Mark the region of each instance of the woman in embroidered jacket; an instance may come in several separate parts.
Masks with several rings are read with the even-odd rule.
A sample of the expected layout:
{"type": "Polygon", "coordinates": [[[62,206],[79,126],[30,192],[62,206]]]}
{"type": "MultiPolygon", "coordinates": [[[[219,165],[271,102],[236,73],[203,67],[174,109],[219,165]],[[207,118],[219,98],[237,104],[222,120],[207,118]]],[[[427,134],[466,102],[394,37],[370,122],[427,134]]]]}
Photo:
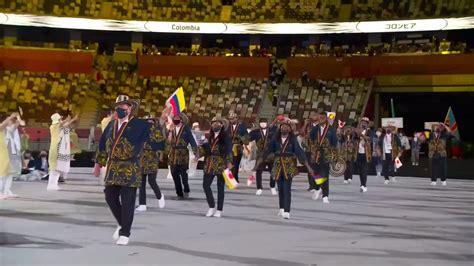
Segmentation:
{"type": "Polygon", "coordinates": [[[133,111],[137,109],[138,105],[138,101],[130,100],[128,96],[121,95],[118,96],[115,104],[116,108],[117,118],[109,123],[102,135],[99,144],[99,149],[96,158],[96,164],[94,169],[94,173],[97,178],[100,174],[100,167],[107,165],[105,180],[105,198],[118,224],[117,231],[112,235],[117,245],[128,245],[130,233],[134,215],[137,188],[141,186],[142,171],[141,158],[144,145],[149,135],[151,124],[143,120],[133,117],[133,111]]]}
{"type": "Polygon", "coordinates": [[[12,182],[15,175],[20,175],[22,167],[21,154],[21,143],[18,131],[18,126],[24,123],[18,113],[14,113],[0,124],[0,200],[10,198],[16,197],[18,196],[11,191],[12,182]]]}
{"type": "Polygon", "coordinates": [[[328,179],[321,186],[317,186],[317,190],[313,194],[313,200],[318,200],[322,191],[324,203],[329,203],[329,177],[330,163],[336,160],[337,156],[337,136],[335,128],[328,123],[326,112],[321,112],[319,118],[320,118],[320,122],[317,127],[313,128],[311,135],[313,145],[311,162],[315,167],[315,171],[321,176],[328,179]]]}
{"type": "Polygon", "coordinates": [[[189,197],[190,189],[188,181],[189,157],[188,145],[190,145],[195,155],[195,158],[199,158],[197,145],[191,130],[188,125],[188,117],[183,113],[173,115],[173,123],[168,134],[165,153],[168,155],[168,161],[175,186],[176,193],[179,199],[184,199],[189,197]]]}
{"type": "Polygon", "coordinates": [[[257,190],[256,195],[261,195],[263,191],[262,180],[262,174],[267,166],[270,173],[270,187],[272,195],[276,195],[275,182],[274,177],[271,175],[273,163],[273,157],[266,158],[262,158],[264,151],[267,149],[268,145],[273,138],[275,134],[276,130],[275,126],[268,128],[268,120],[265,118],[260,118],[259,123],[259,128],[252,130],[249,134],[249,141],[255,141],[257,148],[257,153],[256,157],[258,161],[261,157],[262,161],[261,165],[256,165],[256,180],[257,190]]]}
{"type": "Polygon", "coordinates": [[[167,113],[163,110],[161,117],[156,119],[154,118],[149,118],[145,119],[151,124],[150,134],[144,146],[141,160],[142,166],[142,179],[139,194],[139,205],[136,210],[139,211],[147,211],[146,200],[146,183],[147,179],[156,197],[159,201],[159,208],[164,208],[165,204],[165,198],[156,181],[158,169],[159,169],[159,162],[163,160],[163,154],[166,143],[166,132],[165,126],[167,113]]]}
{"type": "Polygon", "coordinates": [[[225,131],[228,125],[227,120],[218,117],[214,117],[211,122],[211,130],[207,140],[200,148],[200,153],[205,157],[203,170],[204,172],[203,183],[203,187],[209,207],[209,209],[206,215],[208,217],[214,216],[215,217],[221,217],[222,211],[223,211],[224,199],[225,181],[222,172],[227,168],[231,170],[233,166],[232,161],[232,141],[225,131]],[[217,192],[218,200],[216,209],[214,198],[211,188],[214,178],[217,177],[217,192]]]}
{"type": "MultiPolygon", "coordinates": [[[[291,197],[291,188],[293,177],[298,174],[297,161],[298,160],[305,165],[310,175],[314,177],[314,171],[310,166],[305,155],[305,153],[298,142],[294,133],[293,133],[291,120],[287,119],[280,122],[275,138],[272,139],[262,157],[262,158],[266,158],[272,154],[274,158],[272,173],[278,185],[279,205],[279,209],[278,216],[281,216],[286,219],[290,219],[291,197]]],[[[261,163],[262,159],[258,159],[257,164],[261,163]]]]}
{"type": "Polygon", "coordinates": [[[338,149],[339,154],[346,162],[346,169],[344,173],[344,184],[348,184],[352,182],[352,180],[354,169],[354,159],[356,151],[355,149],[357,140],[356,141],[357,136],[354,132],[351,125],[347,125],[342,129],[343,133],[338,137],[341,144],[338,149]]]}
{"type": "Polygon", "coordinates": [[[443,186],[447,185],[446,178],[447,180],[447,161],[446,142],[451,136],[451,129],[443,124],[441,122],[438,126],[434,127],[433,133],[432,133],[428,142],[429,151],[428,155],[430,160],[431,184],[434,187],[437,183],[437,179],[440,178],[443,186]]]}

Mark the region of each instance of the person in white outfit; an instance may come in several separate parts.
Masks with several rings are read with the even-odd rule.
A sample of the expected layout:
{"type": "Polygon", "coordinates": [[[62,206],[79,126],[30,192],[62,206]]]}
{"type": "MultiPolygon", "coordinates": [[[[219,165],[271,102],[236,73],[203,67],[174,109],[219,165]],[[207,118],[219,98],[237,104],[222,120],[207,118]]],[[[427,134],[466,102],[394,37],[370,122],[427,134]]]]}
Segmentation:
{"type": "Polygon", "coordinates": [[[18,129],[20,125],[24,126],[24,121],[22,121],[19,113],[14,113],[0,124],[0,146],[2,146],[0,149],[0,199],[19,197],[11,191],[13,177],[21,175],[22,165],[21,146],[20,135],[18,129]]]}
{"type": "Polygon", "coordinates": [[[62,175],[65,179],[70,169],[70,161],[71,157],[70,148],[70,140],[69,136],[70,130],[69,126],[79,118],[77,114],[73,119],[69,116],[63,120],[61,114],[56,113],[51,116],[52,124],[50,127],[51,139],[48,164],[49,162],[49,177],[47,189],[49,191],[56,191],[61,189],[58,185],[59,177],[62,175]]]}

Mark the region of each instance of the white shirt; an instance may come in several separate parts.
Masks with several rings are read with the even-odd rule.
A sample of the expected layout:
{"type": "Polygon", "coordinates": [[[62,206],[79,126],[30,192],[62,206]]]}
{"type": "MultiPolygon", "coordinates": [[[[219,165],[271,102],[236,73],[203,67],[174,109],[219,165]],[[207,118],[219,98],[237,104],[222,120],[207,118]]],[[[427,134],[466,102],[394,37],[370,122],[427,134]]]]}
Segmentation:
{"type": "Polygon", "coordinates": [[[392,151],[392,136],[393,138],[392,134],[386,134],[385,137],[384,141],[384,145],[383,150],[384,148],[384,153],[391,153],[392,151]]]}
{"type": "Polygon", "coordinates": [[[324,124],[323,124],[319,127],[321,128],[320,133],[321,136],[323,136],[326,125],[324,124]]]}
{"type": "Polygon", "coordinates": [[[120,130],[123,124],[127,122],[129,122],[129,118],[127,117],[128,118],[121,120],[122,119],[118,119],[118,124],[119,122],[118,126],[119,131],[120,130]]]}
{"type": "Polygon", "coordinates": [[[282,144],[283,143],[285,143],[287,139],[287,137],[281,137],[282,144]]]}
{"type": "Polygon", "coordinates": [[[181,128],[182,127],[175,127],[175,131],[176,135],[178,135],[181,128]]]}
{"type": "Polygon", "coordinates": [[[234,132],[237,126],[235,123],[234,125],[232,125],[234,132]]]}
{"type": "Polygon", "coordinates": [[[363,154],[365,154],[365,140],[361,139],[359,142],[358,153],[363,154]]]}
{"type": "Polygon", "coordinates": [[[218,137],[220,133],[220,131],[216,132],[214,132],[214,139],[218,138],[218,137]]]}
{"type": "Polygon", "coordinates": [[[262,131],[264,135],[265,137],[267,133],[266,134],[267,130],[268,129],[262,129],[262,131]]]}

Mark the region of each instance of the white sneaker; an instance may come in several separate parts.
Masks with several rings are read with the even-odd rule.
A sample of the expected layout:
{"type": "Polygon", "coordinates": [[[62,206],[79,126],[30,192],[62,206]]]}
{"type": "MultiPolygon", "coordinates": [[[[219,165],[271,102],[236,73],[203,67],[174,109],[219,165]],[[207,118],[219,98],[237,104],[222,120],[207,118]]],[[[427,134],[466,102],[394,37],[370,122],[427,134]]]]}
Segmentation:
{"type": "Polygon", "coordinates": [[[432,186],[436,186],[437,184],[437,182],[431,182],[430,185],[432,186]]]}
{"type": "Polygon", "coordinates": [[[396,177],[391,177],[391,179],[392,183],[396,183],[396,177]]]}
{"type": "Polygon", "coordinates": [[[389,183],[389,180],[385,180],[384,183],[386,185],[390,184],[389,183]]]}
{"type": "Polygon", "coordinates": [[[284,219],[290,219],[290,213],[288,212],[284,212],[282,216],[283,216],[284,219]]]}
{"type": "Polygon", "coordinates": [[[377,173],[377,177],[381,177],[381,173],[377,173]]]}
{"type": "Polygon", "coordinates": [[[147,206],[145,205],[139,205],[135,210],[135,211],[140,212],[146,212],[147,208],[147,206]]]}
{"type": "Polygon", "coordinates": [[[162,209],[165,207],[165,198],[163,193],[161,193],[161,199],[160,197],[158,204],[159,202],[159,208],[162,209]]]}
{"type": "Polygon", "coordinates": [[[363,186],[360,187],[360,192],[363,193],[367,192],[367,187],[363,186]]]}
{"type": "Polygon", "coordinates": [[[113,239],[114,241],[118,241],[120,236],[119,237],[119,232],[121,228],[120,226],[117,226],[117,228],[114,233],[113,235],[113,239]]]}
{"type": "Polygon", "coordinates": [[[313,200],[318,200],[320,198],[322,190],[320,189],[315,191],[314,190],[312,197],[313,200]]]}
{"type": "Polygon", "coordinates": [[[442,181],[442,186],[447,186],[447,181],[442,181]]]}
{"type": "Polygon", "coordinates": [[[120,236],[116,243],[118,245],[128,245],[129,241],[129,237],[121,236],[120,236]]]}
{"type": "Polygon", "coordinates": [[[329,204],[329,202],[328,197],[323,197],[323,203],[328,204],[329,204]]]}
{"type": "Polygon", "coordinates": [[[262,189],[258,189],[256,192],[257,197],[258,196],[262,195],[263,192],[262,189]]]}
{"type": "Polygon", "coordinates": [[[47,187],[47,191],[58,191],[63,190],[58,186],[54,187],[47,187]]]}
{"type": "Polygon", "coordinates": [[[184,193],[184,198],[187,199],[189,198],[189,193],[184,192],[186,193],[184,193]]]}
{"type": "Polygon", "coordinates": [[[284,209],[279,209],[278,216],[283,216],[284,213],[284,209]]]}
{"type": "Polygon", "coordinates": [[[277,192],[276,188],[271,188],[271,194],[273,195],[277,195],[277,192]]]}
{"type": "Polygon", "coordinates": [[[221,211],[216,211],[213,216],[213,217],[220,218],[222,213],[221,211]]]}
{"type": "Polygon", "coordinates": [[[348,183],[351,184],[352,183],[352,179],[348,179],[348,183]]]}
{"type": "Polygon", "coordinates": [[[344,180],[344,184],[349,184],[349,181],[348,180],[344,180]]]}
{"type": "Polygon", "coordinates": [[[216,212],[216,208],[209,208],[208,213],[207,211],[206,217],[210,217],[214,215],[216,212]]]}

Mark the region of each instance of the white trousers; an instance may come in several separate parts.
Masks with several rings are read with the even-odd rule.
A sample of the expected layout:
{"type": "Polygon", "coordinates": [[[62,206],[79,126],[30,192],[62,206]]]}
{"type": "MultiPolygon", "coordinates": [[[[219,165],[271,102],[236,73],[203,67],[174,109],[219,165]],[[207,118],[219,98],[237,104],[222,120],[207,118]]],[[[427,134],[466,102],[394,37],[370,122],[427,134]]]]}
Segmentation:
{"type": "Polygon", "coordinates": [[[47,190],[58,190],[59,188],[58,184],[59,178],[62,175],[65,180],[68,174],[60,171],[52,170],[50,171],[49,172],[49,178],[48,183],[47,190]]]}
{"type": "Polygon", "coordinates": [[[0,177],[0,197],[5,197],[13,195],[11,188],[13,180],[13,175],[10,175],[6,176],[0,177]]]}

